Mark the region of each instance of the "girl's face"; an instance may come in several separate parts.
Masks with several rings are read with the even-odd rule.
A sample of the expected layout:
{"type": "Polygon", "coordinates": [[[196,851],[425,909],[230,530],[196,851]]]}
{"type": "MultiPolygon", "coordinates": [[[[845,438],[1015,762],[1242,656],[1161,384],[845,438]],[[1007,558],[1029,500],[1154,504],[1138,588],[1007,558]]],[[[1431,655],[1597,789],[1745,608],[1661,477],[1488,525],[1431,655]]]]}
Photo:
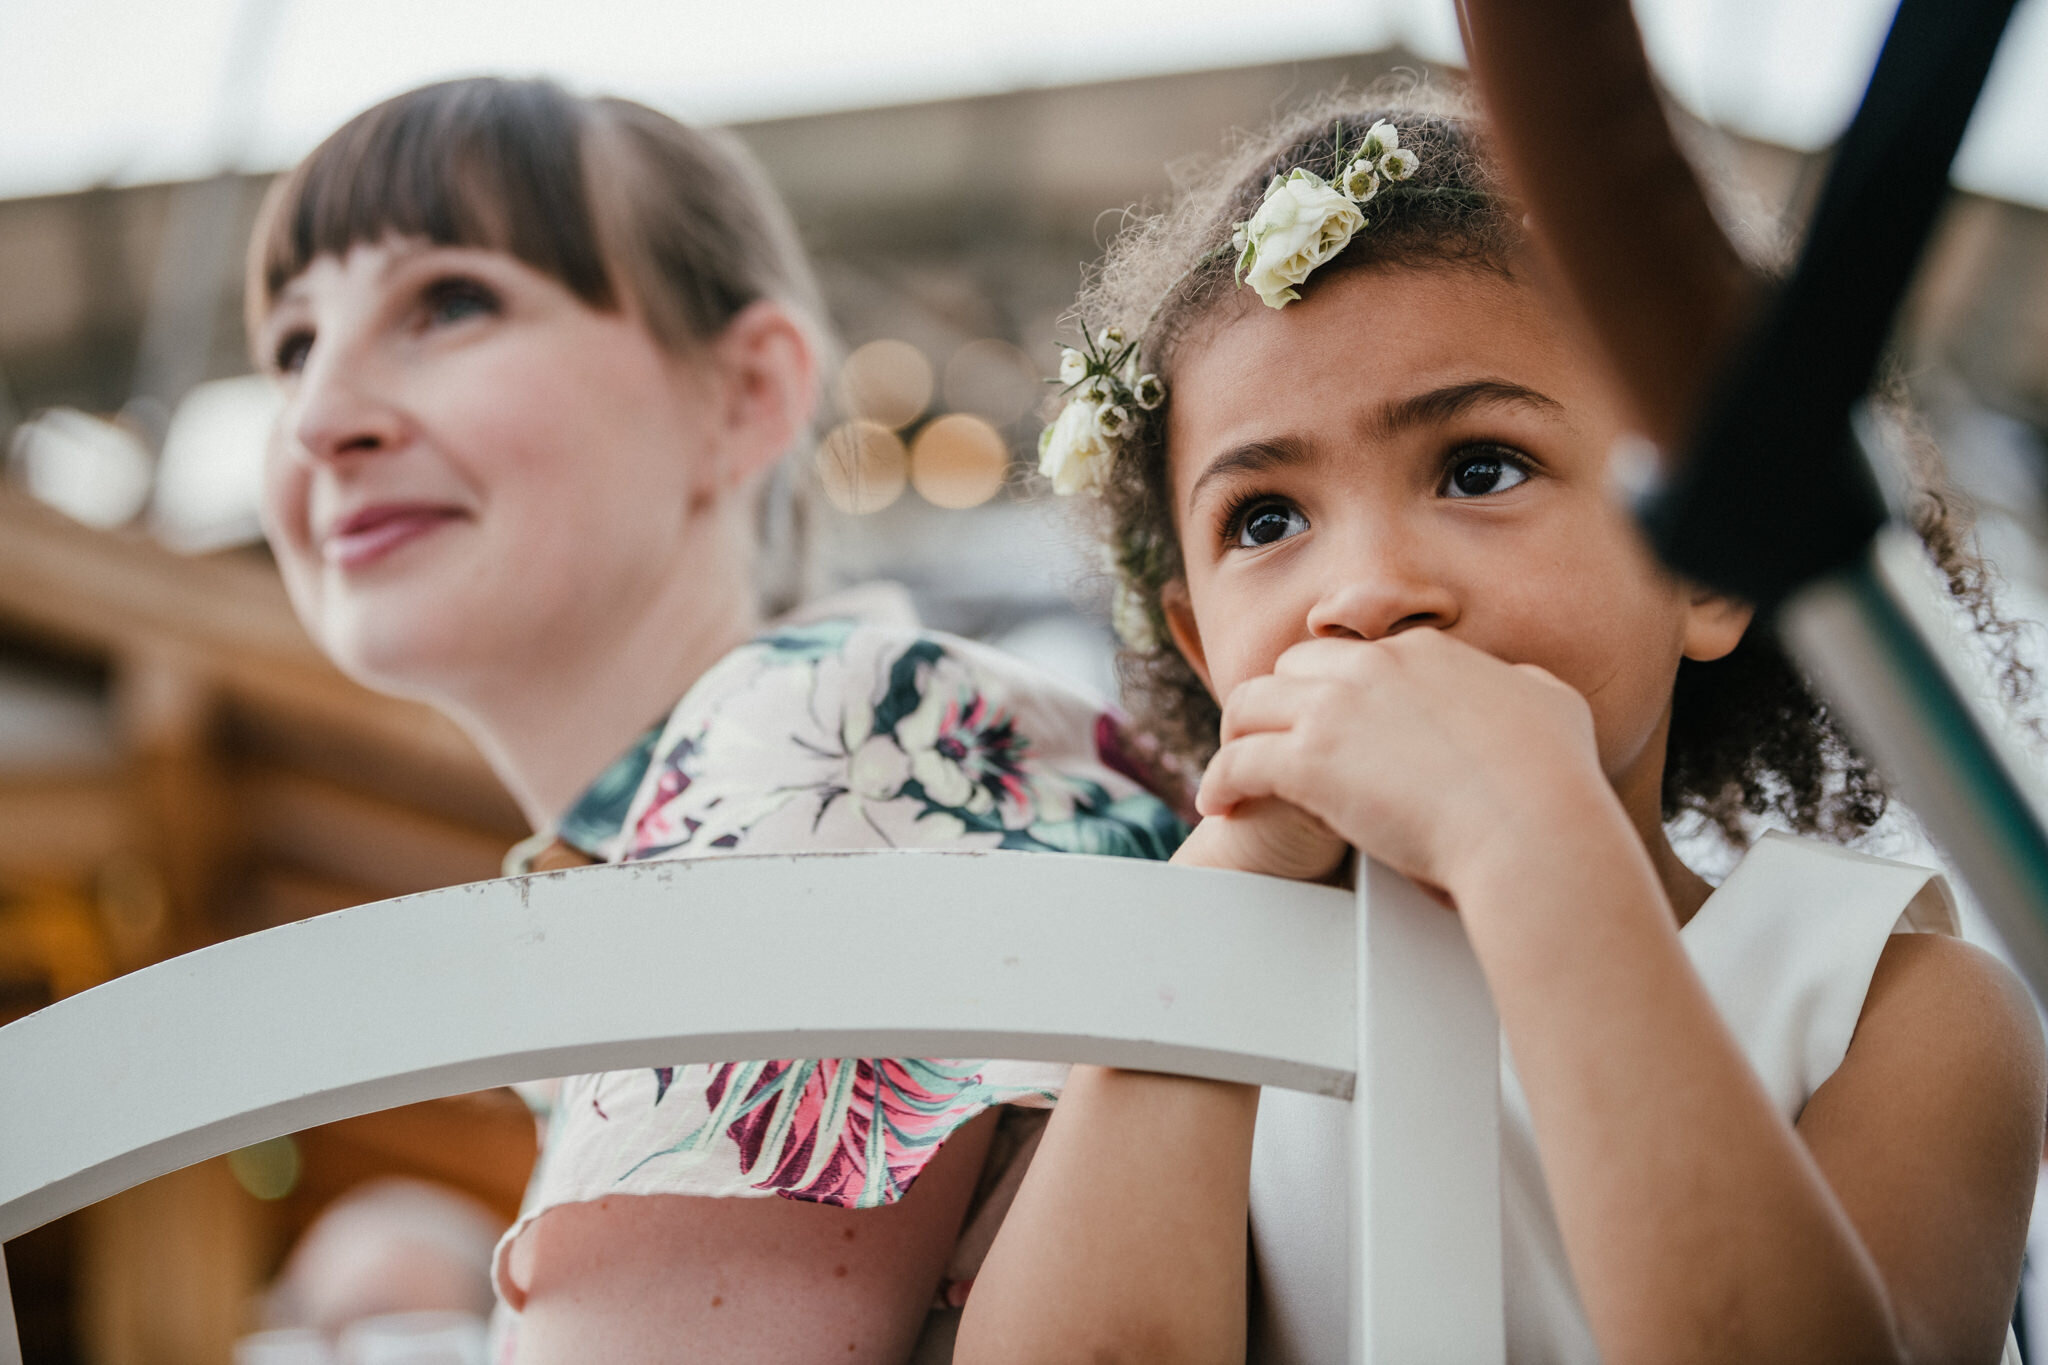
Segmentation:
{"type": "Polygon", "coordinates": [[[556,281],[502,252],[391,239],[319,259],[283,289],[259,336],[259,351],[282,385],[286,404],[267,459],[265,526],[298,613],[318,642],[348,673],[389,690],[429,695],[457,690],[522,653],[592,646],[592,622],[635,605],[690,552],[689,519],[706,497],[717,432],[714,389],[697,366],[663,349],[631,313],[594,311],[556,281]]]}
{"type": "Polygon", "coordinates": [[[1270,672],[1286,648],[1317,635],[1377,639],[1410,627],[1436,627],[1508,662],[1540,665],[1589,699],[1605,771],[1622,787],[1638,775],[1654,794],[1671,691],[1680,657],[1718,657],[1737,643],[1748,612],[1685,586],[1658,568],[1608,488],[1608,454],[1625,425],[1584,344],[1548,315],[1534,289],[1475,269],[1361,269],[1333,277],[1281,311],[1250,301],[1184,350],[1173,374],[1168,436],[1174,509],[1186,568],[1185,592],[1169,591],[1166,606],[1175,640],[1220,700],[1243,680],[1270,672]]]}

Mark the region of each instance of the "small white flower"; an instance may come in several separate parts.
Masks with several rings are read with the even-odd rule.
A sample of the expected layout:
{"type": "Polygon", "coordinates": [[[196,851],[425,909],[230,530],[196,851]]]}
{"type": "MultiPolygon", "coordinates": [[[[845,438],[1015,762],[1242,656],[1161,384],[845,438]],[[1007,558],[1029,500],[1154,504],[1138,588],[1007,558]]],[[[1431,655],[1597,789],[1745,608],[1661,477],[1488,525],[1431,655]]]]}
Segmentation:
{"type": "Polygon", "coordinates": [[[1240,265],[1243,282],[1254,288],[1268,307],[1279,308],[1300,296],[1295,288],[1320,266],[1340,252],[1365,222],[1356,204],[1313,172],[1299,167],[1271,185],[1265,200],[1247,225],[1247,246],[1240,265]]]}
{"type": "Polygon", "coordinates": [[[1129,408],[1115,404],[1100,406],[1095,413],[1096,428],[1102,437],[1111,442],[1119,440],[1127,434],[1135,419],[1129,408]]]}
{"type": "Polygon", "coordinates": [[[1086,380],[1077,391],[1079,396],[1095,404],[1107,404],[1114,400],[1114,384],[1108,375],[1097,373],[1086,380]]]}
{"type": "Polygon", "coordinates": [[[1375,163],[1400,147],[1398,130],[1386,120],[1378,120],[1368,129],[1360,150],[1361,158],[1375,163]]]}
{"type": "Polygon", "coordinates": [[[1395,182],[1404,181],[1413,176],[1419,167],[1420,159],[1412,150],[1398,149],[1387,152],[1378,162],[1379,171],[1387,180],[1395,182]]]}
{"type": "Polygon", "coordinates": [[[1138,349],[1132,348],[1120,370],[1118,378],[1121,385],[1126,391],[1132,389],[1140,376],[1138,349]]]}
{"type": "Polygon", "coordinates": [[[1119,581],[1113,597],[1111,613],[1112,626],[1119,639],[1132,651],[1143,654],[1153,652],[1159,647],[1159,639],[1148,608],[1139,593],[1127,583],[1119,581]]]}
{"type": "Polygon", "coordinates": [[[1073,348],[1062,347],[1059,368],[1059,379],[1062,385],[1071,386],[1079,383],[1087,376],[1087,359],[1081,352],[1073,348]]]}
{"type": "Polygon", "coordinates": [[[1112,445],[1104,439],[1097,426],[1097,404],[1083,399],[1071,400],[1041,435],[1039,445],[1039,472],[1051,481],[1055,492],[1063,496],[1100,490],[1115,452],[1112,445]]]}
{"type": "Polygon", "coordinates": [[[1148,411],[1156,410],[1165,400],[1165,390],[1162,382],[1156,374],[1147,373],[1139,376],[1132,386],[1133,399],[1141,409],[1148,411]]]}
{"type": "Polygon", "coordinates": [[[1124,345],[1125,337],[1121,329],[1114,327],[1106,327],[1097,336],[1097,347],[1099,351],[1107,353],[1119,349],[1124,345]]]}
{"type": "Polygon", "coordinates": [[[1370,201],[1378,193],[1380,178],[1373,163],[1361,158],[1354,161],[1344,173],[1339,186],[1343,193],[1354,202],[1362,205],[1370,201]]]}

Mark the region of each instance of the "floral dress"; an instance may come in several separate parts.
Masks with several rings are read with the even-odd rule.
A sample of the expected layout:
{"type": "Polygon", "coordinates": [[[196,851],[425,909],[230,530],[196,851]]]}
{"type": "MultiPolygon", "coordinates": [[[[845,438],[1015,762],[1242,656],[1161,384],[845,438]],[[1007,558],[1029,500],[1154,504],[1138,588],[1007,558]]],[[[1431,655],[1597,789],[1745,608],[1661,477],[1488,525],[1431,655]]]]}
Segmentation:
{"type": "MultiPolygon", "coordinates": [[[[595,782],[558,825],[515,849],[508,871],[527,871],[535,849],[558,840],[600,862],[721,856],[725,854],[902,847],[1040,850],[1166,859],[1187,831],[1174,810],[1151,793],[1117,718],[1095,702],[992,648],[918,629],[903,607],[866,589],[784,620],[721,660],[694,685],[666,718],[595,782]]],[[[991,1105],[1049,1106],[1064,1077],[1065,1066],[987,1060],[836,1058],[696,1064],[565,1078],[552,1101],[545,1148],[519,1219],[499,1244],[495,1281],[510,1308],[521,1300],[504,1267],[513,1239],[548,1208],[626,1193],[791,1198],[865,1209],[899,1200],[951,1133],[991,1105]]]]}

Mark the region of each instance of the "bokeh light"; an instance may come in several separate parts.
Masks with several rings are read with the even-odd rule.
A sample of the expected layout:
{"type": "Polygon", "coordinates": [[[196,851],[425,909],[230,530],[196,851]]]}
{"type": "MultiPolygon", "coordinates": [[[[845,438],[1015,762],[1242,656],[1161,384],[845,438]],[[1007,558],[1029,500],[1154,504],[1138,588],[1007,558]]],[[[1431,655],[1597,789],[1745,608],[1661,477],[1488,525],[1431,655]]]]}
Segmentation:
{"type": "Polygon", "coordinates": [[[873,420],[855,419],[836,426],[819,445],[816,468],[825,494],[835,508],[851,515],[865,515],[886,508],[900,496],[906,484],[909,455],[903,443],[891,428],[873,420]]]}
{"type": "Polygon", "coordinates": [[[1008,448],[1002,436],[986,419],[957,411],[934,419],[919,432],[910,450],[910,482],[925,500],[941,508],[967,509],[985,502],[1002,487],[1008,468],[1008,448]]]}
{"type": "Polygon", "coordinates": [[[991,338],[968,342],[955,350],[946,362],[943,380],[943,395],[947,406],[956,411],[978,414],[1000,427],[1023,417],[1049,390],[1026,353],[1008,342],[991,338]]]}
{"type": "Polygon", "coordinates": [[[141,512],[149,497],[153,473],[152,460],[138,437],[123,425],[73,409],[54,407],[16,429],[11,445],[12,458],[32,496],[91,526],[112,527],[124,525],[141,512]]]}
{"type": "Polygon", "coordinates": [[[841,403],[847,414],[897,430],[914,421],[929,406],[935,386],[931,364],[919,348],[902,340],[881,339],[860,346],[844,361],[839,380],[841,403]]]}
{"type": "Polygon", "coordinates": [[[264,1141],[228,1154],[230,1171],[247,1192],[259,1199],[269,1201],[283,1198],[296,1188],[302,1169],[300,1150],[293,1139],[287,1136],[264,1141]]]}

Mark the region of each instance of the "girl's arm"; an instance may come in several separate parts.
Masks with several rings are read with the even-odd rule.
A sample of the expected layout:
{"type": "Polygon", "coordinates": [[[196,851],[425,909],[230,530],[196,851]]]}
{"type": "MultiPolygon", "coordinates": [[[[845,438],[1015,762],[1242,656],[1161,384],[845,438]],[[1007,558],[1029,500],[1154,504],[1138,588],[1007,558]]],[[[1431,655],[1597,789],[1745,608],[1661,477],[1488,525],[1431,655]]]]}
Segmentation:
{"type": "MultiPolygon", "coordinates": [[[[969,1296],[953,1358],[960,1365],[1142,1361],[1242,1363],[1246,1347],[1248,1183],[1258,1090],[1250,1086],[1090,1066],[1073,1067],[1031,1166],[969,1296]]],[[[1171,861],[1184,865],[1226,867],[1310,879],[1332,873],[1347,851],[1325,828],[1278,803],[1252,803],[1239,818],[1203,820],[1171,861]]]]}
{"type": "Polygon", "coordinates": [[[2012,1301],[2041,1134],[2043,1087],[2039,1030],[1998,969],[1954,941],[1895,942],[1872,992],[1847,1063],[1815,1098],[1797,1133],[1779,1117],[1688,963],[1660,886],[1618,807],[1589,790],[1578,815],[1584,834],[1522,849],[1518,859],[1465,880],[1455,893],[1490,983],[1528,1096],[1546,1178],[1581,1297],[1605,1360],[1995,1360],[2012,1301]]]}
{"type": "Polygon", "coordinates": [[[1450,894],[1486,975],[1529,1101],[1550,1194],[1586,1313],[1607,1361],[1991,1359],[2010,1307],[2044,1111],[2042,1044],[2034,1020],[2005,974],[1958,945],[1894,945],[1872,990],[1847,1062],[1818,1094],[1797,1133],[1775,1111],[1684,955],[1674,915],[1638,829],[1599,767],[1584,699],[1537,670],[1505,665],[1432,630],[1375,642],[1311,642],[1282,657],[1280,673],[1245,685],[1226,710],[1225,745],[1204,780],[1203,810],[1274,795],[1304,806],[1383,861],[1450,894]]]}

